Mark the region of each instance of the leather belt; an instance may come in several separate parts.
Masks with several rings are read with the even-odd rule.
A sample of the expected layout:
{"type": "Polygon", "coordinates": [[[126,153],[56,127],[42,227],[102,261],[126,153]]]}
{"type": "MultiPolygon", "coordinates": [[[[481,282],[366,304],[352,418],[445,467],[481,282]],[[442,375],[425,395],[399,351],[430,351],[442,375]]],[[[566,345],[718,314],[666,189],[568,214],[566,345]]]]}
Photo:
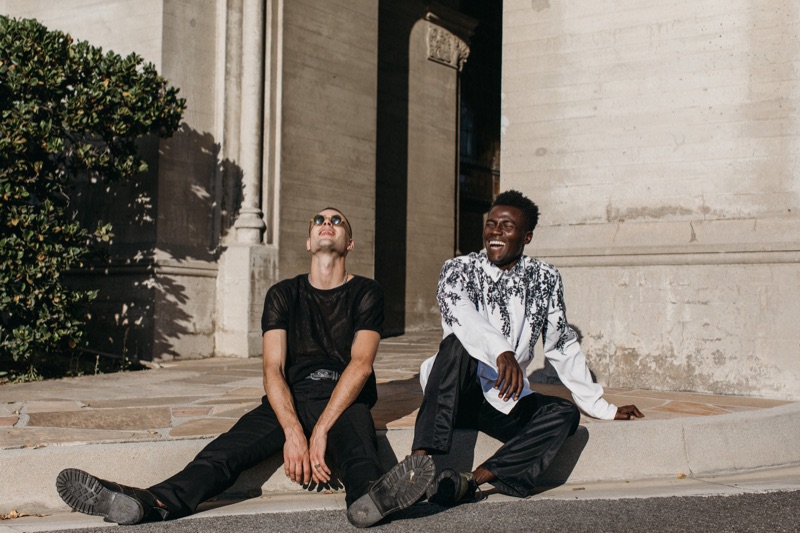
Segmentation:
{"type": "Polygon", "coordinates": [[[320,369],[311,373],[303,379],[316,381],[323,380],[338,381],[340,377],[340,373],[333,371],[325,369],[320,369]]]}

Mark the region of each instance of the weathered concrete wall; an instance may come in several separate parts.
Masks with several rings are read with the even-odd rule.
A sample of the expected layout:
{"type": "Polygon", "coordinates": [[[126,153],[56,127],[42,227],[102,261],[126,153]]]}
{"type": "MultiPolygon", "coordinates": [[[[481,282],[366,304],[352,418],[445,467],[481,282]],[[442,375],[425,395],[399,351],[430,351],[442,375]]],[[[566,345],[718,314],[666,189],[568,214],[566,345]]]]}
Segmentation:
{"type": "Polygon", "coordinates": [[[71,34],[75,39],[87,41],[106,50],[110,49],[124,56],[134,51],[153,64],[161,71],[163,0],[143,0],[132,2],[125,0],[72,0],[58,3],[45,0],[0,0],[0,13],[19,18],[34,18],[50,29],[57,29],[71,34]]]}
{"type": "Polygon", "coordinates": [[[277,260],[278,254],[275,246],[259,246],[231,245],[221,256],[217,281],[216,315],[215,330],[216,356],[250,357],[259,356],[263,353],[262,346],[261,320],[265,296],[271,285],[280,279],[277,275],[278,265],[277,260]]]}
{"type": "Polygon", "coordinates": [[[428,40],[432,29],[454,38],[450,33],[429,21],[431,4],[423,2],[397,2],[387,0],[380,2],[380,44],[377,177],[378,239],[376,246],[376,279],[384,285],[386,292],[387,330],[394,335],[405,330],[436,325],[440,320],[435,298],[435,289],[441,264],[453,254],[455,246],[454,220],[455,208],[457,97],[458,70],[452,65],[431,61],[428,40]]]}
{"type": "Polygon", "coordinates": [[[154,351],[154,344],[159,341],[155,336],[154,308],[158,290],[152,270],[145,268],[133,268],[124,270],[116,269],[105,274],[90,271],[78,273],[66,278],[70,287],[81,290],[97,290],[99,295],[89,308],[90,316],[86,330],[87,346],[90,350],[113,354],[133,359],[150,360],[154,351]]]}
{"type": "Polygon", "coordinates": [[[215,114],[216,94],[215,90],[216,58],[216,0],[163,0],[163,35],[161,75],[180,90],[179,95],[187,100],[182,128],[172,137],[161,142],[159,163],[157,245],[168,256],[176,259],[191,258],[199,260],[213,260],[218,237],[214,234],[216,209],[214,205],[220,140],[214,137],[218,118],[215,114]]]}
{"type": "Polygon", "coordinates": [[[183,357],[207,357],[214,354],[214,330],[219,212],[217,198],[220,139],[215,138],[217,126],[215,77],[218,73],[216,48],[218,24],[215,0],[163,0],[162,73],[188,102],[182,127],[176,134],[160,143],[157,207],[156,281],[164,290],[159,290],[155,308],[156,338],[154,358],[183,357]]]}
{"type": "Polygon", "coordinates": [[[800,329],[796,325],[800,310],[800,174],[798,170],[800,131],[796,107],[800,86],[795,66],[800,49],[796,34],[800,8],[793,0],[723,2],[711,0],[680,4],[659,2],[640,8],[609,1],[588,3],[508,0],[504,3],[502,189],[519,188],[541,205],[542,219],[527,253],[552,260],[565,276],[571,319],[584,331],[586,351],[601,381],[619,385],[800,398],[800,329]]]}
{"type": "Polygon", "coordinates": [[[570,321],[580,328],[584,335],[582,346],[588,354],[592,368],[609,387],[618,386],[721,393],[732,393],[771,397],[797,398],[800,379],[798,364],[797,318],[800,314],[800,278],[796,264],[733,264],[721,265],[606,267],[573,267],[560,269],[565,282],[570,321]]]}
{"type": "Polygon", "coordinates": [[[469,53],[468,41],[478,21],[458,11],[458,3],[451,0],[443,2],[381,0],[380,4],[377,174],[376,277],[386,289],[387,331],[396,335],[407,329],[435,327],[441,322],[435,298],[436,284],[442,263],[455,253],[455,194],[458,154],[459,73],[469,53]]]}
{"type": "Polygon", "coordinates": [[[355,249],[348,259],[348,272],[372,277],[374,264],[376,103],[377,81],[377,3],[372,0],[294,0],[283,3],[283,66],[281,118],[280,193],[279,264],[281,278],[309,271],[309,257],[305,244],[308,233],[308,222],[315,212],[327,206],[333,206],[342,210],[351,222],[354,231],[355,249]]]}

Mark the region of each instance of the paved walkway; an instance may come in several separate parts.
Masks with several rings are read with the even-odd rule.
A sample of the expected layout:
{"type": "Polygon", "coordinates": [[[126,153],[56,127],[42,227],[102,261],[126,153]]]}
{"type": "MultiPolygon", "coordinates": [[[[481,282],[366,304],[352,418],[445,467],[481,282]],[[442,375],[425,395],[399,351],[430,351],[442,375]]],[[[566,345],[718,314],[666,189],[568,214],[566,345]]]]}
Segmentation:
{"type": "MultiPolygon", "coordinates": [[[[230,428],[240,416],[257,405],[263,393],[260,359],[213,358],[202,360],[174,361],[150,370],[0,386],[0,448],[39,447],[55,444],[127,441],[154,441],[218,435],[230,428]]],[[[383,340],[375,365],[380,400],[372,411],[378,429],[412,429],[421,398],[418,376],[419,364],[436,351],[440,336],[439,331],[423,331],[383,340]]],[[[618,405],[634,403],[644,412],[647,420],[710,416],[772,408],[791,402],[757,398],[631,389],[606,389],[606,399],[618,405]]],[[[570,393],[561,385],[536,385],[539,391],[568,398],[570,393]]],[[[583,417],[583,424],[599,423],[594,419],[583,417]]]]}
{"type": "MultiPolygon", "coordinates": [[[[0,516],[14,510],[30,514],[67,510],[52,486],[58,471],[68,466],[87,469],[100,476],[144,487],[182,468],[210,439],[231,427],[241,415],[256,406],[263,394],[260,359],[214,359],[175,361],[150,370],[0,386],[0,512],[0,516]]],[[[800,403],[768,399],[633,389],[606,389],[606,399],[618,405],[635,403],[647,417],[633,422],[610,422],[584,418],[577,434],[569,439],[542,481],[553,485],[611,480],[695,478],[775,466],[800,464],[800,403]]],[[[419,364],[438,349],[439,332],[425,330],[382,341],[375,367],[380,400],[373,410],[383,459],[389,464],[410,451],[415,414],[422,398],[417,377],[419,364]]],[[[240,494],[275,494],[292,490],[299,499],[306,496],[283,477],[279,457],[244,474],[237,485],[240,494]]],[[[487,459],[500,444],[487,436],[462,431],[451,455],[436,460],[439,465],[467,468],[487,459]]],[[[568,397],[565,387],[556,385],[536,385],[538,391],[568,397]]],[[[344,495],[333,494],[341,507],[344,495]]]]}

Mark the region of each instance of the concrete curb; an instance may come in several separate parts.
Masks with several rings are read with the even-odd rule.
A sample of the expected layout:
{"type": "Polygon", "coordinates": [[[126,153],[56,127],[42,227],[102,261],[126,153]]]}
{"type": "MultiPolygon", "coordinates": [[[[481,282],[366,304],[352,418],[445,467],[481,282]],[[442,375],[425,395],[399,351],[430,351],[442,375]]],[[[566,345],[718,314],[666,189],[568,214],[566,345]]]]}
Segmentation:
{"type": "MultiPolygon", "coordinates": [[[[735,472],[800,463],[800,402],[773,408],[709,417],[627,422],[593,422],[580,428],[565,444],[554,463],[543,477],[542,484],[581,483],[601,480],[642,479],[683,474],[697,476],[735,472]]],[[[100,477],[138,486],[151,485],[177,472],[211,439],[187,439],[173,441],[104,443],[56,445],[33,449],[29,448],[0,450],[0,510],[16,510],[28,513],[41,513],[67,510],[54,488],[55,478],[61,469],[68,467],[82,468],[100,477]]],[[[485,460],[501,445],[498,441],[471,431],[458,431],[453,452],[449,456],[436,457],[438,465],[467,469],[485,460]]],[[[229,492],[244,493],[301,491],[284,476],[280,458],[276,457],[246,472],[229,492]]],[[[379,443],[384,463],[391,464],[410,450],[413,431],[405,429],[380,432],[379,443]]]]}

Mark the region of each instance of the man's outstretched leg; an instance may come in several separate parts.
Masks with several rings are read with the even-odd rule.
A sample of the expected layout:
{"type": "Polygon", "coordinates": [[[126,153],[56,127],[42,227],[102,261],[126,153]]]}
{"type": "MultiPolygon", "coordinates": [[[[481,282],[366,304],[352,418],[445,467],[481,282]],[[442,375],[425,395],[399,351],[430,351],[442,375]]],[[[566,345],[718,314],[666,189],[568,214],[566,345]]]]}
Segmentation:
{"type": "Polygon", "coordinates": [[[137,524],[153,513],[164,519],[166,511],[160,503],[149,491],[119,484],[97,478],[81,470],[75,469],[65,469],[57,476],[56,487],[58,492],[61,497],[71,508],[82,513],[104,517],[110,521],[123,525],[137,524]]]}
{"type": "Polygon", "coordinates": [[[504,415],[488,406],[481,411],[481,430],[505,444],[480,466],[496,478],[490,482],[505,493],[520,497],[530,496],[534,492],[538,479],[553,461],[566,439],[576,431],[580,420],[580,411],[571,401],[561,398],[534,393],[522,399],[517,407],[508,415],[504,415]]]}
{"type": "Polygon", "coordinates": [[[125,525],[135,524],[150,519],[173,519],[192,514],[199,504],[229,488],[243,471],[257,464],[282,448],[284,441],[284,436],[276,417],[265,397],[260,406],[246,414],[228,431],[212,441],[180,472],[168,479],[147,489],[136,488],[101,479],[81,470],[67,469],[58,474],[56,487],[61,498],[74,510],[87,514],[102,516],[110,521],[125,525]]]}

